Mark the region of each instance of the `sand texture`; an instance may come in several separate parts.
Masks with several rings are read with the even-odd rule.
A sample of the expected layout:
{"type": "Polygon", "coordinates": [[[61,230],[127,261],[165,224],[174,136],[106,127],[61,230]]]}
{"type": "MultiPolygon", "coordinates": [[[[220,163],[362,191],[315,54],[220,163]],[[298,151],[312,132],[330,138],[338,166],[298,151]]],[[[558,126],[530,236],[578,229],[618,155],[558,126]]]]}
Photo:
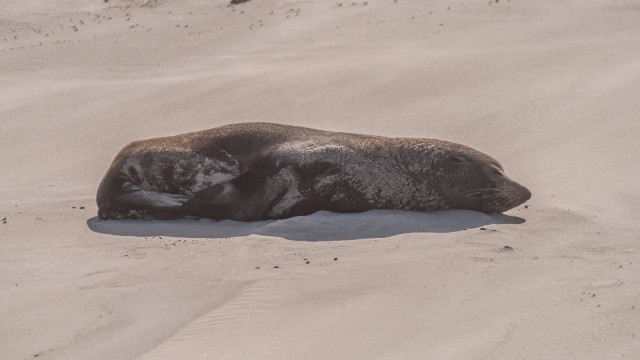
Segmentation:
{"type": "Polygon", "coordinates": [[[640,359],[640,6],[639,0],[464,0],[304,1],[254,0],[235,5],[215,0],[0,0],[0,359],[120,360],[131,359],[506,359],[640,359]],[[528,187],[534,196],[526,205],[497,216],[459,210],[429,214],[377,210],[360,214],[317,213],[306,217],[248,223],[200,220],[160,221],[98,221],[94,192],[115,154],[129,141],[188,132],[244,121],[267,121],[332,130],[395,136],[433,137],[466,144],[499,159],[510,177],[528,187]]]}

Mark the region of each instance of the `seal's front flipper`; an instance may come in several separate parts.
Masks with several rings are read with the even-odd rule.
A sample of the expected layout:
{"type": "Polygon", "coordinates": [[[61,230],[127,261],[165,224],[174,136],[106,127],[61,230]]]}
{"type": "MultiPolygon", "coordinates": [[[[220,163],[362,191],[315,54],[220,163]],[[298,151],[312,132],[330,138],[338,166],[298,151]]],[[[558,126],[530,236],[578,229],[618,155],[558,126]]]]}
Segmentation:
{"type": "Polygon", "coordinates": [[[158,192],[148,190],[139,189],[119,194],[109,206],[99,208],[99,217],[102,219],[176,219],[184,216],[181,210],[183,204],[190,199],[184,195],[158,192]]]}
{"type": "Polygon", "coordinates": [[[229,181],[218,184],[197,193],[182,206],[181,210],[185,215],[219,220],[228,219],[240,221],[253,221],[271,218],[268,214],[270,210],[284,195],[287,191],[287,183],[265,179],[263,175],[257,176],[256,172],[251,171],[229,181]]]}
{"type": "Polygon", "coordinates": [[[216,220],[229,219],[229,215],[237,205],[234,203],[231,186],[230,182],[224,182],[202,190],[193,195],[182,207],[183,212],[192,216],[215,219],[216,220]]]}

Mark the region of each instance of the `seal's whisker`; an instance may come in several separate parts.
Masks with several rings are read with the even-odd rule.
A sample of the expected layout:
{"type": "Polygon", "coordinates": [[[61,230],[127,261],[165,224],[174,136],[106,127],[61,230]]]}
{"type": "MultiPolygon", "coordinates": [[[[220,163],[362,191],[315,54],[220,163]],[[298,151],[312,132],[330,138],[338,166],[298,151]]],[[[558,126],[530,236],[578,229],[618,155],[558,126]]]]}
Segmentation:
{"type": "Polygon", "coordinates": [[[471,194],[463,197],[457,200],[454,204],[458,204],[461,200],[484,200],[494,202],[507,202],[511,203],[512,202],[509,197],[501,193],[489,194],[475,193],[477,194],[471,194]]]}
{"type": "Polygon", "coordinates": [[[497,191],[502,191],[501,189],[495,188],[476,188],[478,189],[473,189],[462,192],[462,194],[465,194],[475,192],[493,191],[499,192],[497,191]]]}
{"type": "Polygon", "coordinates": [[[483,196],[481,192],[476,192],[478,193],[473,193],[460,197],[457,200],[456,198],[455,204],[459,203],[461,201],[466,199],[469,200],[477,199],[479,196],[483,196]]]}
{"type": "Polygon", "coordinates": [[[460,197],[456,200],[456,203],[466,199],[476,199],[484,195],[480,192],[476,192],[478,193],[473,193],[460,197]]]}
{"type": "Polygon", "coordinates": [[[479,199],[485,197],[483,196],[495,195],[499,195],[500,190],[498,189],[487,189],[485,190],[476,190],[472,193],[468,193],[458,198],[455,203],[457,203],[465,199],[479,199]],[[495,194],[486,194],[487,191],[494,191],[497,193],[495,194]]]}

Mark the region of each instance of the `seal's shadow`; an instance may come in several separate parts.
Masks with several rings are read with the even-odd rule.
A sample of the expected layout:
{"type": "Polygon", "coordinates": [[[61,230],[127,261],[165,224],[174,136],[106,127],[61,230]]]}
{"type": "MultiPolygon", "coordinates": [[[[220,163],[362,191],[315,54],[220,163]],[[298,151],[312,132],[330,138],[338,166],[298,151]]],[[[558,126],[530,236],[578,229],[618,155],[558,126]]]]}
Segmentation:
{"type": "Polygon", "coordinates": [[[520,224],[525,222],[523,218],[500,214],[489,215],[482,213],[465,210],[455,210],[424,213],[390,210],[373,210],[362,213],[339,214],[323,211],[310,215],[278,220],[251,222],[200,220],[173,220],[169,221],[155,220],[150,221],[130,220],[100,220],[96,216],[87,220],[88,227],[95,232],[114,235],[147,237],[152,236],[162,236],[192,238],[224,238],[246,236],[252,234],[279,237],[291,240],[314,241],[349,240],[380,238],[409,233],[448,233],[491,224],[520,224]]]}

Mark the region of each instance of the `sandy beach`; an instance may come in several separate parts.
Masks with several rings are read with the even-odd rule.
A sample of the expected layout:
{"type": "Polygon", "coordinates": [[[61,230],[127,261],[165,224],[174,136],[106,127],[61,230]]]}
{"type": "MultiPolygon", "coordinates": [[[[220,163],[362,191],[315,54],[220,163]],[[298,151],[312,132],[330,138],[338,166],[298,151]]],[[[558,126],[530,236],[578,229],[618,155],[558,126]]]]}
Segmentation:
{"type": "Polygon", "coordinates": [[[404,0],[334,1],[253,0],[231,6],[227,0],[0,0],[0,309],[0,359],[111,359],[454,359],[459,360],[570,359],[640,359],[640,71],[640,0],[488,1],[404,0]],[[534,196],[525,204],[498,216],[462,210],[428,213],[379,210],[355,214],[318,213],[284,220],[251,222],[196,220],[160,221],[99,221],[95,199],[98,184],[117,152],[128,142],[250,121],[265,121],[330,130],[390,136],[436,138],[462,143],[500,160],[508,175],[529,188],[534,196]]]}

